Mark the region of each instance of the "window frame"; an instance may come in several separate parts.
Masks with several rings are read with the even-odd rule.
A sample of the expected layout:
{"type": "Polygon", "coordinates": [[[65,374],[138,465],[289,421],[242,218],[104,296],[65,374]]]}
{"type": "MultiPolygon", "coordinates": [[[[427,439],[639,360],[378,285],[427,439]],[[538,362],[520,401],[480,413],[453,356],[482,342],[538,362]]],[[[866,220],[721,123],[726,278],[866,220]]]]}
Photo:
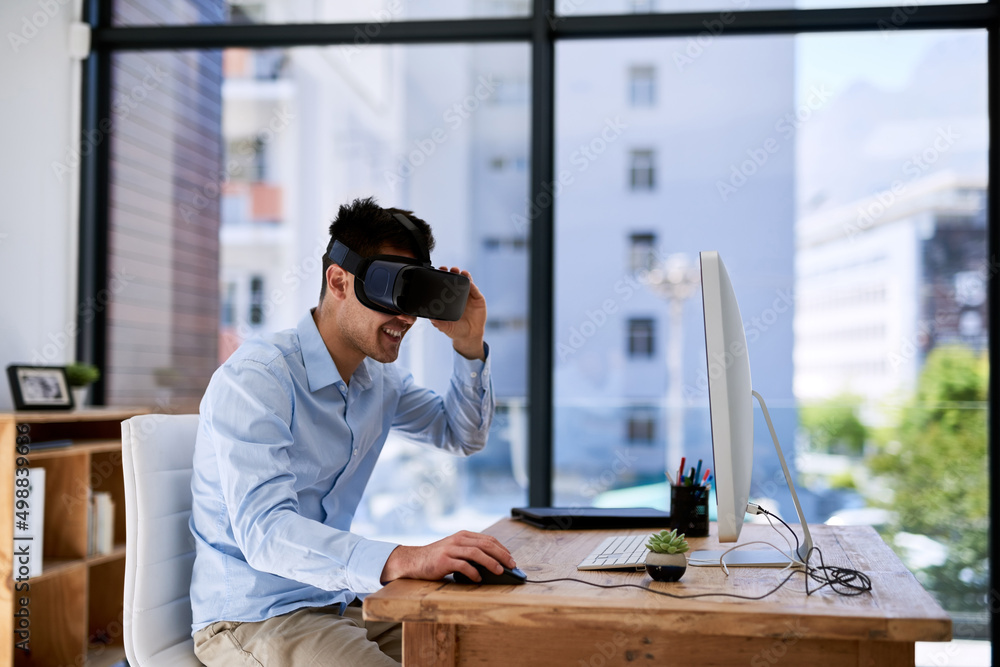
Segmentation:
{"type": "Polygon", "coordinates": [[[630,193],[651,193],[657,189],[656,180],[656,152],[654,148],[645,147],[641,148],[633,148],[629,150],[629,171],[628,175],[629,189],[630,193]]]}
{"type": "Polygon", "coordinates": [[[626,442],[631,446],[652,446],[656,441],[659,424],[656,414],[656,409],[651,407],[634,407],[627,413],[625,422],[626,442]]]}
{"type": "Polygon", "coordinates": [[[634,64],[629,69],[629,105],[633,108],[644,108],[651,109],[655,108],[657,100],[657,71],[655,66],[634,64]]]}
{"type": "Polygon", "coordinates": [[[655,358],[656,354],[657,322],[656,318],[649,316],[631,317],[626,320],[626,355],[629,360],[649,360],[655,358]]]}
{"type": "MultiPolygon", "coordinates": [[[[366,44],[402,44],[518,42],[531,45],[530,202],[542,202],[529,232],[529,269],[533,280],[528,312],[529,416],[529,503],[534,506],[551,506],[553,469],[554,261],[553,205],[547,189],[554,180],[554,46],[559,40],[658,37],[698,37],[721,12],[651,13],[598,16],[556,15],[556,0],[533,0],[531,16],[520,18],[425,20],[384,23],[366,44]]],[[[1000,153],[996,119],[1000,114],[1000,0],[956,5],[921,5],[918,12],[902,6],[764,10],[723,12],[731,19],[725,29],[725,36],[943,29],[986,29],[988,36],[988,79],[989,135],[994,138],[988,154],[987,254],[991,268],[1000,266],[996,208],[1000,178],[1000,153]]],[[[111,0],[85,0],[84,19],[92,28],[92,52],[84,62],[81,137],[92,136],[111,115],[110,63],[113,53],[132,50],[213,49],[236,46],[256,48],[352,44],[366,23],[306,24],[194,25],[113,27],[111,0]]],[[[93,150],[81,151],[78,290],[82,295],[98,293],[108,282],[109,141],[103,141],[93,150]]],[[[106,358],[106,312],[79,314],[76,358],[102,366],[106,358]]],[[[1000,358],[996,323],[1000,304],[995,280],[989,284],[991,386],[1000,358]]],[[[994,480],[1000,480],[1000,452],[992,429],[989,434],[990,516],[1000,515],[1000,500],[994,480]]],[[[993,563],[993,554],[1000,553],[1000,530],[990,531],[991,590],[1000,590],[1000,573],[993,563]]],[[[990,391],[989,414],[1000,414],[1000,392],[990,391]]],[[[100,381],[93,390],[96,405],[104,404],[104,385],[100,381]]],[[[1000,664],[1000,645],[993,639],[994,664],[1000,664]]]]}

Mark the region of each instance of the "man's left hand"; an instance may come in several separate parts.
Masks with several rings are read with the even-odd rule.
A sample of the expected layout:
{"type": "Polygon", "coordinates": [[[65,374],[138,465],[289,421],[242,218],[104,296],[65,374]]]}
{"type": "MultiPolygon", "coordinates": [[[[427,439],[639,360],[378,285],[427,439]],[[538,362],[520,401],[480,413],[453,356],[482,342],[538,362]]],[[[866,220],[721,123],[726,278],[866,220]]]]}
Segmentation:
{"type": "MultiPolygon", "coordinates": [[[[467,277],[470,281],[470,292],[462,318],[452,322],[436,320],[431,320],[432,325],[453,340],[453,347],[460,354],[468,359],[474,359],[485,360],[484,339],[484,334],[487,311],[485,298],[472,280],[469,272],[452,266],[450,272],[467,277]]],[[[442,266],[441,270],[448,271],[448,267],[442,266]]]]}

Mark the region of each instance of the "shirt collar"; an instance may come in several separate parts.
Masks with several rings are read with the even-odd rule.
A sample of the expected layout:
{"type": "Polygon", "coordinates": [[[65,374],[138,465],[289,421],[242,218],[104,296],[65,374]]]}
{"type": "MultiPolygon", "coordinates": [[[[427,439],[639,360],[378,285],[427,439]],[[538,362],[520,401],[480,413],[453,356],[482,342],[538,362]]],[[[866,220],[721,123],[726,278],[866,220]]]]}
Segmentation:
{"type": "MultiPolygon", "coordinates": [[[[313,392],[338,382],[342,379],[313,318],[313,314],[310,309],[296,327],[310,390],[313,392]]],[[[356,382],[364,389],[370,388],[372,381],[368,367],[369,359],[365,358],[354,373],[352,380],[356,382]]]]}

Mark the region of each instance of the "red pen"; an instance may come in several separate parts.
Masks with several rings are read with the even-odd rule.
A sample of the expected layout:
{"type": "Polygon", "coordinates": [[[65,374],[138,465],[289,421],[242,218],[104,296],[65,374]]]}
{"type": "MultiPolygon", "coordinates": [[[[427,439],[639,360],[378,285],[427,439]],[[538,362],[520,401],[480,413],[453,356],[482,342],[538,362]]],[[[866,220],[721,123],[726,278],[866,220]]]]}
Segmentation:
{"type": "Polygon", "coordinates": [[[684,473],[684,469],[685,465],[686,457],[682,457],[678,477],[678,485],[683,485],[684,473]]]}
{"type": "Polygon", "coordinates": [[[703,487],[706,483],[709,477],[710,473],[710,469],[706,469],[705,473],[702,480],[701,484],[703,487]]]}

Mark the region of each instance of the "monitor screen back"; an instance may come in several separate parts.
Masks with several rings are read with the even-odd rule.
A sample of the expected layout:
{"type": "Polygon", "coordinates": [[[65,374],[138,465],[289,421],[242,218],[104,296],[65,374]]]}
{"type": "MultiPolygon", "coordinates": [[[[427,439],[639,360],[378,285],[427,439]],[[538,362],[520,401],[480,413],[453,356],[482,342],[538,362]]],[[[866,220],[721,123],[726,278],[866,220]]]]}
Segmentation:
{"type": "Polygon", "coordinates": [[[752,387],[745,333],[734,289],[725,266],[716,251],[707,251],[700,254],[709,393],[717,505],[719,542],[735,542],[739,536],[748,503],[752,476],[753,450],[753,426],[752,387]]]}

